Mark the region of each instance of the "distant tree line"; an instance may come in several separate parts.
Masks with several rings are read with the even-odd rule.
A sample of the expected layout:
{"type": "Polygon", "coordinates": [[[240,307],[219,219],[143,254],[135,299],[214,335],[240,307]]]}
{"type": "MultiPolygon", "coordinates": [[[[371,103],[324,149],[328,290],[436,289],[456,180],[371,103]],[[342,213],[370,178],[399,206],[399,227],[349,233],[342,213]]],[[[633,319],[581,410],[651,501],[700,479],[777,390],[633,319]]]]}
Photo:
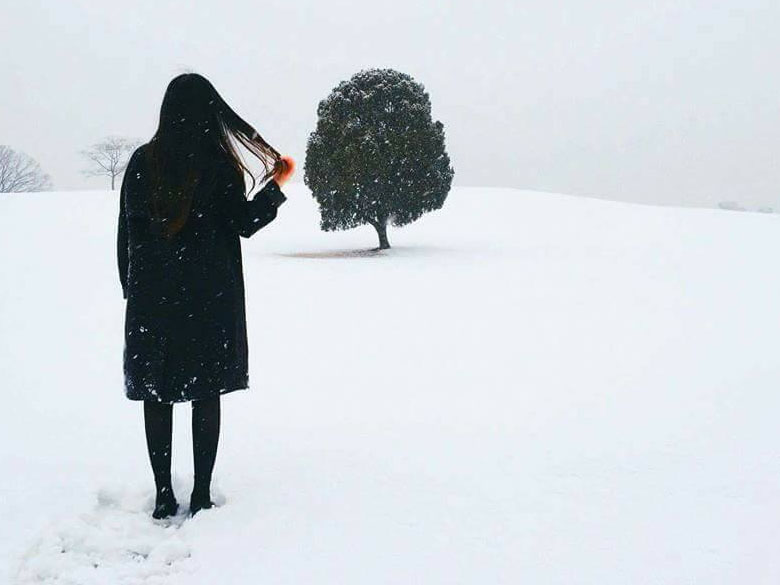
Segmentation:
{"type": "MultiPolygon", "coordinates": [[[[0,144],[0,193],[45,191],[53,188],[50,176],[43,171],[39,163],[29,155],[0,144]]],[[[85,176],[103,176],[109,178],[112,191],[116,188],[116,180],[126,169],[130,156],[138,145],[138,141],[116,136],[109,136],[80,152],[88,162],[88,167],[82,171],[85,176]]]]}
{"type": "MultiPolygon", "coordinates": [[[[717,205],[720,209],[732,211],[750,211],[745,207],[734,201],[722,201],[717,205]]],[[[763,206],[754,210],[760,213],[775,213],[774,208],[767,206],[763,206]]]]}

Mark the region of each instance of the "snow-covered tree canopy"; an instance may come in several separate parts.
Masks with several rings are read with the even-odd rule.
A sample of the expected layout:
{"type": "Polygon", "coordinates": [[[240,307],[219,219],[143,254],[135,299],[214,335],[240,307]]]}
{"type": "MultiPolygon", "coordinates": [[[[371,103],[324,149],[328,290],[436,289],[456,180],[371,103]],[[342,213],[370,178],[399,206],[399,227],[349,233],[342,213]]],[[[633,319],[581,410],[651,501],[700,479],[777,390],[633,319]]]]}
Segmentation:
{"type": "Polygon", "coordinates": [[[441,122],[432,120],[430,99],[423,86],[406,74],[389,69],[362,70],[349,80],[340,83],[318,106],[318,124],[308,141],[305,165],[305,182],[320,206],[322,229],[327,231],[352,228],[364,224],[373,225],[378,232],[382,249],[390,246],[386,237],[386,224],[402,226],[413,222],[426,212],[441,208],[450,189],[454,173],[445,149],[444,130],[441,122]]]}

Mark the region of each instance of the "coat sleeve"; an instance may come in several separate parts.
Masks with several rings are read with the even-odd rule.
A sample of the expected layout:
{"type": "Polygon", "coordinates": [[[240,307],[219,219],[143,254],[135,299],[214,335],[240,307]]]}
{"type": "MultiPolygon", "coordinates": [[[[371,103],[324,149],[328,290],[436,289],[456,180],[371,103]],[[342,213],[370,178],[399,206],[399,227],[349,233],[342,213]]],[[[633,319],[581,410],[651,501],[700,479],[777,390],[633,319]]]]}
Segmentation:
{"type": "MultiPolygon", "coordinates": [[[[125,205],[128,180],[127,178],[129,173],[125,172],[120,192],[117,237],[117,262],[120,282],[123,294],[123,298],[127,299],[127,290],[128,268],[129,262],[128,249],[129,243],[128,239],[127,218],[125,205]]],[[[130,166],[128,163],[128,171],[130,166]]]]}
{"type": "Polygon", "coordinates": [[[276,218],[278,207],[288,199],[282,192],[277,182],[273,178],[251,199],[247,199],[245,195],[245,185],[242,176],[237,174],[228,184],[223,203],[223,215],[229,228],[242,237],[249,238],[263,227],[267,225],[276,218]]]}

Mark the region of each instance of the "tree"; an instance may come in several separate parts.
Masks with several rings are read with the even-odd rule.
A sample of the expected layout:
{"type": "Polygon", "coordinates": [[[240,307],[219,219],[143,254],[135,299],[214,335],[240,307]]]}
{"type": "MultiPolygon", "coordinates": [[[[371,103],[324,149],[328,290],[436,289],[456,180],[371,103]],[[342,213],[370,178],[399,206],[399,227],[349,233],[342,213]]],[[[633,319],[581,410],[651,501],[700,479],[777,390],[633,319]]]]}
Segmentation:
{"type": "Polygon", "coordinates": [[[115,190],[115,181],[126,169],[130,156],[137,146],[138,142],[120,137],[110,136],[95,144],[91,148],[82,151],[82,155],[86,158],[91,166],[82,172],[88,176],[109,176],[111,181],[111,190],[115,190]]]}
{"type": "Polygon", "coordinates": [[[5,145],[0,145],[0,193],[45,191],[51,188],[51,181],[49,175],[45,174],[37,161],[24,153],[16,151],[5,145]]]}
{"type": "Polygon", "coordinates": [[[423,86],[406,74],[390,69],[372,69],[360,71],[347,81],[342,81],[318,107],[318,121],[315,131],[309,136],[305,162],[304,179],[320,207],[322,229],[326,231],[347,229],[366,224],[372,225],[378,233],[380,249],[388,249],[387,224],[402,226],[413,222],[426,212],[441,208],[449,192],[454,174],[445,147],[443,124],[432,120],[430,99],[423,86]]]}

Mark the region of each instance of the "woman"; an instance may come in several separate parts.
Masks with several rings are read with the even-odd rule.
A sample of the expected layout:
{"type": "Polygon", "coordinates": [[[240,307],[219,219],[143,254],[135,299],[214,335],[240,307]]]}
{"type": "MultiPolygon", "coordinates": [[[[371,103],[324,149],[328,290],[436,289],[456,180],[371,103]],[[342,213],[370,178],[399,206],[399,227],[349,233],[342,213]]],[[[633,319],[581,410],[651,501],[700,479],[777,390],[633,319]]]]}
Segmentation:
{"type": "Polygon", "coordinates": [[[194,485],[190,501],[190,514],[212,507],[210,484],[218,443],[220,424],[220,395],[248,387],[248,353],[240,236],[249,237],[276,218],[278,208],[286,199],[280,188],[295,171],[292,158],[283,157],[227,105],[209,81],[197,74],[185,74],[172,79],[163,98],[158,129],[152,139],[132,153],[121,187],[118,233],[118,268],[126,305],[124,359],[125,393],[130,400],[144,400],[145,435],[156,487],[156,502],[152,516],[157,519],[176,514],[178,506],[171,484],[172,403],[191,401],[194,466],[194,485]],[[270,179],[252,200],[246,198],[244,173],[251,175],[253,189],[256,180],[235,150],[238,142],[260,160],[264,169],[262,180],[270,179]]]}

